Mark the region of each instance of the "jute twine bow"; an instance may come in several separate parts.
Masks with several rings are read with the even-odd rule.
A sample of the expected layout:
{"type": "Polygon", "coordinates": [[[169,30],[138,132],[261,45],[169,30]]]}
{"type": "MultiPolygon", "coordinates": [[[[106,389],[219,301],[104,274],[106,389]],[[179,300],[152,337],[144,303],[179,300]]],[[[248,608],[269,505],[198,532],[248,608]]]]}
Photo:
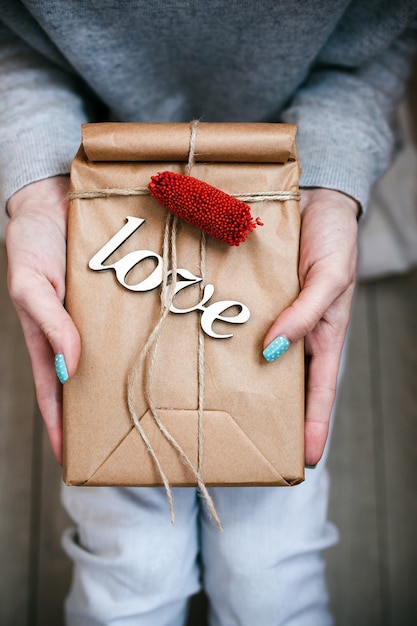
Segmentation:
{"type": "MultiPolygon", "coordinates": [[[[163,265],[163,279],[161,287],[161,301],[159,318],[143,347],[141,347],[127,381],[127,397],[129,413],[133,422],[156,466],[166,491],[172,524],[175,524],[175,511],[173,494],[168,478],[146,432],[142,426],[135,409],[134,390],[137,376],[143,365],[144,377],[144,392],[146,401],[152,416],[159,430],[177,452],[182,461],[191,471],[208,508],[209,512],[219,529],[223,528],[212,499],[203,479],[204,419],[204,401],[205,377],[204,356],[205,352],[204,333],[199,323],[198,328],[198,363],[197,367],[198,389],[198,454],[197,467],[184,450],[163,424],[152,394],[152,385],[157,353],[163,326],[174,298],[177,274],[177,259],[176,242],[178,218],[168,212],[165,224],[162,253],[163,265]],[[171,282],[168,281],[170,267],[171,282]]],[[[69,200],[81,199],[104,198],[114,196],[146,196],[151,194],[147,186],[136,188],[109,188],[94,190],[73,191],[69,193],[69,200]]],[[[244,202],[258,202],[268,200],[277,201],[300,200],[299,191],[263,191],[243,194],[230,194],[244,202]]],[[[186,174],[191,175],[195,160],[195,147],[199,120],[193,120],[190,125],[189,153],[186,174]]],[[[200,245],[200,259],[201,289],[203,289],[206,270],[206,235],[201,230],[200,245]]]]}

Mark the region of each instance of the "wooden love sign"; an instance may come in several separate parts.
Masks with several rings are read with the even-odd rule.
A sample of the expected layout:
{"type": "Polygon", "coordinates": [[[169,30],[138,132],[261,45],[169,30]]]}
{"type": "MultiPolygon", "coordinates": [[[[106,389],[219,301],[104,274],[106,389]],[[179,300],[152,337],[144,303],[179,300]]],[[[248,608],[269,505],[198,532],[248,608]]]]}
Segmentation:
{"type": "MultiPolygon", "coordinates": [[[[157,288],[163,283],[163,258],[155,252],[146,249],[130,252],[120,259],[113,263],[104,264],[107,259],[135,232],[145,223],[145,219],[131,216],[126,217],[127,222],[90,260],[88,265],[90,269],[96,271],[111,270],[115,271],[117,281],[126,289],[136,292],[146,292],[157,288]],[[146,259],[151,259],[156,262],[156,266],[148,276],[136,284],[127,283],[127,276],[134,267],[146,259]]],[[[225,300],[209,303],[214,294],[215,288],[211,283],[204,286],[201,300],[195,305],[189,308],[179,309],[172,302],[168,309],[174,314],[184,314],[199,310],[202,314],[200,322],[201,327],[205,333],[211,337],[218,339],[230,338],[234,334],[218,334],[213,329],[213,322],[220,321],[232,324],[242,324],[248,321],[250,317],[250,312],[247,306],[237,301],[225,300]],[[223,315],[226,311],[236,306],[240,311],[234,315],[223,315]]],[[[186,288],[201,283],[202,278],[183,268],[178,268],[176,272],[176,282],[174,290],[174,296],[186,288]]],[[[168,277],[172,277],[171,269],[168,273],[168,277]]]]}

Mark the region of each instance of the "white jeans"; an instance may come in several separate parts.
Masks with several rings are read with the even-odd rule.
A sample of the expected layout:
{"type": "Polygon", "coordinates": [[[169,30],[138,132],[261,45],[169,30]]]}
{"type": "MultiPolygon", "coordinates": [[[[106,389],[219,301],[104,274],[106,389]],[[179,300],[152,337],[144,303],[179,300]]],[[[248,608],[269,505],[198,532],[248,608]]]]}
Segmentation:
{"type": "Polygon", "coordinates": [[[188,598],[203,585],[210,602],[210,625],[218,626],[326,626],[332,623],[328,610],[324,566],[321,551],[336,542],[337,532],[327,520],[328,474],[322,461],[315,470],[306,470],[306,482],[295,487],[215,488],[210,490],[225,531],[221,533],[208,516],[202,499],[193,488],[174,489],[176,525],[171,524],[165,492],[162,488],[112,488],[66,487],[63,491],[64,504],[76,523],[76,528],[68,530],[64,536],[64,547],[75,564],[73,582],[66,606],[67,624],[71,626],[180,626],[185,622],[188,598]]]}

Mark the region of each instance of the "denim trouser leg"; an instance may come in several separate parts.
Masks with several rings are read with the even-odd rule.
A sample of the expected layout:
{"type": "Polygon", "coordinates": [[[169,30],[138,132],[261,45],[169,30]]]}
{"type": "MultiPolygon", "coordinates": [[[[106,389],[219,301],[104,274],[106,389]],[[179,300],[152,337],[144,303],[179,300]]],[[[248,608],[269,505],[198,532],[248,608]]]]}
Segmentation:
{"type": "Polygon", "coordinates": [[[210,601],[212,626],[325,626],[332,622],[328,613],[323,561],[320,552],[335,542],[337,534],[333,526],[326,521],[328,494],[328,475],[323,465],[315,470],[307,470],[306,482],[293,488],[217,488],[210,490],[225,529],[222,533],[208,517],[201,498],[193,488],[174,489],[177,524],[171,525],[165,491],[157,488],[63,488],[64,504],[77,523],[78,531],[68,530],[64,538],[64,547],[75,563],[73,585],[67,601],[67,623],[71,626],[179,626],[184,623],[188,598],[199,589],[199,550],[201,554],[204,583],[210,601]]]}
{"type": "Polygon", "coordinates": [[[173,489],[177,522],[174,527],[171,523],[165,490],[160,488],[64,487],[62,495],[64,505],[78,526],[66,532],[63,539],[64,548],[74,562],[73,582],[66,604],[66,623],[71,626],[181,626],[185,620],[188,598],[199,589],[197,521],[198,508],[195,489],[173,489]]]}
{"type": "Polygon", "coordinates": [[[207,516],[203,515],[201,537],[204,568],[204,584],[210,600],[211,626],[327,626],[332,623],[327,604],[328,599],[325,578],[325,563],[320,551],[334,544],[337,538],[336,528],[326,521],[328,485],[328,477],[324,467],[316,470],[307,470],[306,482],[294,488],[223,488],[212,490],[214,501],[225,528],[224,533],[219,533],[207,516]]]}

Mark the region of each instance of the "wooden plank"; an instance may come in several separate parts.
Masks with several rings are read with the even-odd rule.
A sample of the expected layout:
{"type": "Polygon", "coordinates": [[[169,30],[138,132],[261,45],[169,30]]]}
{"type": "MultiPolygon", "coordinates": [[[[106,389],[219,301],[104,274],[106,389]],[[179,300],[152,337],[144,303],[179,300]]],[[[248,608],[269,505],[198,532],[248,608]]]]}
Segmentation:
{"type": "Polygon", "coordinates": [[[386,529],[387,584],[390,618],[392,626],[404,626],[417,623],[417,600],[415,592],[415,581],[417,577],[417,543],[416,539],[417,517],[417,489],[414,475],[417,462],[417,269],[406,276],[386,280],[379,283],[376,291],[378,319],[376,328],[380,348],[381,394],[381,419],[379,426],[381,451],[380,468],[385,484],[380,497],[385,499],[384,510],[386,529]]]}
{"type": "Polygon", "coordinates": [[[0,430],[0,561],[2,565],[2,574],[0,578],[0,623],[9,626],[22,626],[26,624],[30,608],[29,585],[30,561],[31,493],[32,489],[31,472],[32,464],[33,418],[34,395],[30,365],[17,316],[8,297],[6,282],[6,252],[3,242],[0,246],[0,430]]]}
{"type": "Polygon", "coordinates": [[[353,307],[344,376],[341,382],[336,410],[328,463],[332,481],[329,511],[329,517],[339,528],[341,542],[327,553],[329,591],[331,600],[331,608],[338,626],[368,626],[372,624],[383,624],[383,609],[380,596],[379,563],[379,546],[376,538],[377,510],[374,464],[373,423],[373,402],[371,390],[372,360],[367,321],[368,313],[368,294],[366,285],[361,285],[358,289],[353,307]]]}

